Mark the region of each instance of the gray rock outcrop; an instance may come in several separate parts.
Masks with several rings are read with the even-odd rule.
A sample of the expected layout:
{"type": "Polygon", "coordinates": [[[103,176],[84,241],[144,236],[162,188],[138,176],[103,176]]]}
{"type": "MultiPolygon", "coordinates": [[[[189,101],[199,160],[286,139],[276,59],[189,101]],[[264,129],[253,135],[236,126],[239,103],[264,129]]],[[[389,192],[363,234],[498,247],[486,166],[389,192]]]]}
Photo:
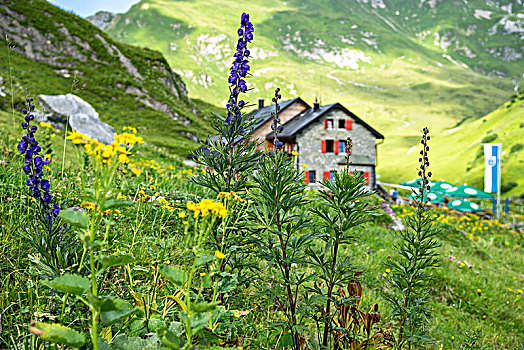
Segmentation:
{"type": "Polygon", "coordinates": [[[107,11],[100,11],[92,15],[85,18],[94,25],[103,30],[107,28],[110,24],[112,24],[114,17],[115,19],[115,14],[107,11]]]}
{"type": "Polygon", "coordinates": [[[69,121],[71,128],[99,141],[103,143],[108,144],[114,141],[114,128],[100,120],[99,115],[91,105],[74,94],[68,94],[66,95],[39,95],[38,100],[43,110],[46,115],[47,119],[57,122],[66,123],[69,121]]]}

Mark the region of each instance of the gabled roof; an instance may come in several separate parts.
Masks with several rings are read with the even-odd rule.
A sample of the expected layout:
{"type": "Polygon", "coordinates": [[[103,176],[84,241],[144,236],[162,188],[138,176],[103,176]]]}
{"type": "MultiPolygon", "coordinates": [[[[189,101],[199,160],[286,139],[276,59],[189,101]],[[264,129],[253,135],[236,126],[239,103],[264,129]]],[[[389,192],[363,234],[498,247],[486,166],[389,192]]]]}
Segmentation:
{"type": "MultiPolygon", "coordinates": [[[[328,112],[335,109],[339,109],[341,110],[353,118],[356,122],[360,124],[370,131],[377,139],[384,139],[384,136],[342,105],[338,103],[328,105],[320,106],[317,110],[310,108],[286,122],[283,126],[283,132],[277,137],[282,140],[290,139],[294,139],[297,134],[328,112]]],[[[272,140],[274,136],[273,133],[269,133],[265,139],[272,140]]]]}
{"type": "MultiPolygon", "coordinates": [[[[268,122],[271,118],[271,112],[273,112],[275,108],[274,104],[264,107],[263,108],[257,109],[247,114],[247,118],[253,116],[255,120],[255,122],[253,126],[253,130],[256,130],[268,122]]],[[[280,102],[279,101],[280,109],[279,114],[295,102],[301,102],[307,106],[307,108],[311,108],[308,104],[299,97],[292,99],[280,102]]]]}

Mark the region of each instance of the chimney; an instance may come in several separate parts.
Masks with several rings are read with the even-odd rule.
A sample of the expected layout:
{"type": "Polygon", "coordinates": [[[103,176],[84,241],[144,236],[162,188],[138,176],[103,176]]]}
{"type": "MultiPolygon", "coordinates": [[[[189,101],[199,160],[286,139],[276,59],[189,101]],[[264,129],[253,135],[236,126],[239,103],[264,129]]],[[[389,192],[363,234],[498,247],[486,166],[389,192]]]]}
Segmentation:
{"type": "Polygon", "coordinates": [[[260,109],[264,107],[264,99],[259,99],[258,102],[258,108],[260,109]]]}
{"type": "Polygon", "coordinates": [[[321,105],[317,102],[315,102],[314,105],[314,111],[318,111],[320,106],[321,105]]]}

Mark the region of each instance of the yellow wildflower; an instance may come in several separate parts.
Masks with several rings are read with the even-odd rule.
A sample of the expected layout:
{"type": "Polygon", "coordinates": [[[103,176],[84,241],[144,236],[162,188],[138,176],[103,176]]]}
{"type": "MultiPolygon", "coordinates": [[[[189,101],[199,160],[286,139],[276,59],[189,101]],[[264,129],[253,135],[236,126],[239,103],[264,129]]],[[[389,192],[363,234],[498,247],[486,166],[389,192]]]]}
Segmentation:
{"type": "Polygon", "coordinates": [[[217,259],[223,259],[225,258],[225,254],[224,254],[221,252],[217,250],[216,252],[215,250],[215,255],[217,259]]]}
{"type": "Polygon", "coordinates": [[[89,143],[87,141],[88,137],[84,134],[73,130],[72,132],[68,132],[69,135],[66,138],[66,139],[71,140],[74,145],[80,145],[89,143]]]}
{"type": "Polygon", "coordinates": [[[50,128],[52,127],[51,123],[45,122],[40,122],[40,126],[43,128],[50,128]]]}

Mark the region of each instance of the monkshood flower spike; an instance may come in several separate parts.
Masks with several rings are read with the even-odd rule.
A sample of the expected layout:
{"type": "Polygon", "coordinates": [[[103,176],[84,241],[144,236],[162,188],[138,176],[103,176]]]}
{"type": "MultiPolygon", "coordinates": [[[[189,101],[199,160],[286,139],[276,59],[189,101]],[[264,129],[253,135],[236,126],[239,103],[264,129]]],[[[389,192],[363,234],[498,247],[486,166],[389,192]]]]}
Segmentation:
{"type": "Polygon", "coordinates": [[[429,131],[428,127],[423,127],[423,135],[421,140],[422,148],[420,152],[421,157],[419,159],[420,167],[419,165],[418,174],[422,178],[422,183],[420,184],[418,197],[419,195],[422,202],[423,200],[424,194],[430,192],[429,179],[432,175],[432,172],[427,172],[429,165],[429,159],[428,154],[429,150],[428,141],[430,140],[429,131]]]}
{"type": "Polygon", "coordinates": [[[279,124],[281,122],[279,116],[278,118],[278,113],[280,110],[280,106],[278,102],[282,97],[280,93],[280,88],[276,87],[274,97],[273,96],[272,101],[275,105],[275,111],[271,112],[271,115],[273,119],[273,123],[272,123],[271,127],[274,132],[274,144],[275,148],[274,151],[275,153],[283,147],[283,143],[279,140],[278,139],[277,135],[283,131],[283,126],[279,124]]]}
{"type": "Polygon", "coordinates": [[[237,32],[238,36],[238,40],[234,57],[234,61],[230,69],[230,72],[228,80],[230,92],[230,96],[226,107],[228,111],[228,115],[226,119],[226,124],[229,124],[232,120],[236,120],[237,124],[237,128],[241,123],[241,110],[246,105],[244,101],[239,99],[239,93],[245,93],[248,89],[246,83],[246,78],[250,69],[249,60],[250,52],[247,45],[253,40],[253,35],[254,29],[252,24],[249,20],[249,14],[243,13],[241,17],[241,25],[237,32]]]}
{"type": "Polygon", "coordinates": [[[44,178],[43,167],[49,163],[40,156],[41,148],[33,135],[37,132],[37,126],[30,125],[34,118],[33,112],[35,108],[32,98],[26,98],[26,107],[22,111],[25,116],[25,120],[21,125],[24,130],[27,130],[27,134],[23,136],[17,147],[21,154],[25,154],[24,158],[25,164],[22,170],[30,177],[25,181],[31,191],[31,195],[34,199],[39,200],[45,219],[51,223],[53,219],[57,217],[61,209],[58,204],[51,205],[53,197],[50,193],[50,184],[48,180],[44,178]]]}

